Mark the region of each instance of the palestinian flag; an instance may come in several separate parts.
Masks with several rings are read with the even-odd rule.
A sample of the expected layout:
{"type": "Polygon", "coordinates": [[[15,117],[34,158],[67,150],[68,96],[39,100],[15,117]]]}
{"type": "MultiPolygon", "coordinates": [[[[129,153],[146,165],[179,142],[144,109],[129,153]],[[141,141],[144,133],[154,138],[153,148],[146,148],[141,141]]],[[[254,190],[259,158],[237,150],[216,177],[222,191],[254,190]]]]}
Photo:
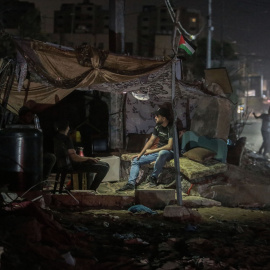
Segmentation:
{"type": "Polygon", "coordinates": [[[187,54],[191,55],[195,52],[196,48],[197,47],[190,43],[187,39],[186,40],[182,34],[180,37],[179,45],[179,49],[180,48],[186,51],[187,53],[187,54]]]}

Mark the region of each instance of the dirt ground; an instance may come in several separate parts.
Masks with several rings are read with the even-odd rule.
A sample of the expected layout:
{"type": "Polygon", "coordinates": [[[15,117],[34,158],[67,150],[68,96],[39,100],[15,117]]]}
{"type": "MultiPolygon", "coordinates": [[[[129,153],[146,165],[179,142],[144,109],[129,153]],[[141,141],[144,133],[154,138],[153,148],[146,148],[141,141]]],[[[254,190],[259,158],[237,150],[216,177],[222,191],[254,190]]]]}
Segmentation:
{"type": "Polygon", "coordinates": [[[2,247],[1,268],[10,270],[17,269],[106,269],[239,269],[270,269],[270,211],[265,209],[248,209],[217,207],[212,207],[192,209],[199,212],[202,218],[200,222],[193,223],[165,219],[162,211],[157,210],[155,214],[144,212],[131,213],[127,210],[115,210],[101,209],[97,210],[75,209],[57,209],[43,210],[32,206],[15,212],[3,213],[0,223],[0,242],[2,247]],[[64,254],[69,258],[63,259],[64,254]]]}
{"type": "MultiPolygon", "coordinates": [[[[165,219],[161,210],[157,210],[152,214],[147,211],[133,213],[128,210],[90,209],[60,209],[52,208],[44,210],[34,203],[15,211],[7,211],[1,210],[0,229],[0,237],[1,269],[9,270],[18,269],[36,270],[45,269],[83,269],[162,269],[166,270],[181,269],[226,269],[249,270],[270,269],[270,209],[250,209],[219,207],[201,207],[192,210],[198,211],[202,218],[200,222],[194,222],[165,219]]],[[[268,176],[269,160],[253,163],[248,161],[242,165],[268,176]]],[[[123,183],[107,184],[100,187],[99,192],[115,192],[115,188],[123,183]]]]}

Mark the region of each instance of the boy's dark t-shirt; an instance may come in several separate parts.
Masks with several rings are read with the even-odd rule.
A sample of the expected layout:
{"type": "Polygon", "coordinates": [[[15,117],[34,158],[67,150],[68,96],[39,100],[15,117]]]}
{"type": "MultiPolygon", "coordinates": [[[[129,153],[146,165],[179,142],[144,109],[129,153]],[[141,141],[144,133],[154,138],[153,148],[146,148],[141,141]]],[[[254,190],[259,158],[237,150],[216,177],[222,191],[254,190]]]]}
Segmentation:
{"type": "Polygon", "coordinates": [[[164,127],[161,125],[156,125],[153,132],[153,135],[159,138],[158,148],[159,147],[161,147],[167,144],[168,144],[168,140],[171,138],[173,138],[173,126],[170,124],[165,127],[164,127]]]}
{"type": "Polygon", "coordinates": [[[59,133],[55,136],[55,137],[57,141],[58,139],[58,141],[63,143],[66,148],[66,150],[70,149],[74,149],[74,146],[72,140],[67,136],[63,134],[59,133]]]}

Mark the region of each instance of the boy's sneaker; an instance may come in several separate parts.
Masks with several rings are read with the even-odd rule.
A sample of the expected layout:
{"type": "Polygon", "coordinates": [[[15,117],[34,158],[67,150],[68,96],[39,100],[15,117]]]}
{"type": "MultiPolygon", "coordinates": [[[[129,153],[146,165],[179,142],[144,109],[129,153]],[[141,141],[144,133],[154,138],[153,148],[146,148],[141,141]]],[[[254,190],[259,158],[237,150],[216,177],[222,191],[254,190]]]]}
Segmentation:
{"type": "Polygon", "coordinates": [[[164,186],[165,189],[176,189],[176,180],[173,180],[172,182],[164,186]]]}
{"type": "Polygon", "coordinates": [[[150,176],[149,179],[149,186],[152,187],[156,187],[157,185],[157,178],[153,177],[155,176],[150,176]]]}
{"type": "Polygon", "coordinates": [[[116,191],[120,191],[133,190],[135,189],[135,186],[129,183],[126,184],[121,188],[116,191]]]}

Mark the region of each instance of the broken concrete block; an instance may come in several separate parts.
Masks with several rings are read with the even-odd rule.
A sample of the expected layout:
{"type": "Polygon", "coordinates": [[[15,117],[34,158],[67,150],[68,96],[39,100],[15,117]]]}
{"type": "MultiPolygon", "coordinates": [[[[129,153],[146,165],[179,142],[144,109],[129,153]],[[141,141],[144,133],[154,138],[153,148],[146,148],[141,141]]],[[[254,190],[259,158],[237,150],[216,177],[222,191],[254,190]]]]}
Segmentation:
{"type": "Polygon", "coordinates": [[[78,191],[72,191],[72,196],[68,194],[56,194],[52,195],[52,202],[51,206],[62,207],[80,206],[81,207],[96,207],[101,208],[118,209],[122,209],[127,208],[134,204],[134,197],[132,196],[102,195],[98,195],[94,194],[89,191],[85,190],[78,191]]]}
{"type": "Polygon", "coordinates": [[[221,202],[218,201],[205,198],[196,196],[185,196],[183,199],[183,206],[190,208],[203,207],[221,206],[221,202]]]}
{"type": "Polygon", "coordinates": [[[170,219],[182,221],[190,221],[197,222],[201,221],[201,217],[199,213],[198,212],[187,208],[183,206],[175,205],[170,205],[165,207],[163,214],[164,217],[170,219]]]}
{"type": "Polygon", "coordinates": [[[135,192],[135,203],[137,204],[141,204],[148,207],[152,209],[164,209],[164,207],[175,201],[175,190],[173,189],[148,189],[150,190],[145,189],[143,190],[137,189],[135,192]]]}
{"type": "Polygon", "coordinates": [[[229,132],[231,119],[231,106],[228,100],[216,98],[215,97],[211,98],[207,97],[208,98],[201,98],[198,103],[198,107],[196,109],[192,118],[190,130],[194,132],[200,136],[208,136],[211,138],[218,138],[222,139],[227,140],[229,132]]]}

